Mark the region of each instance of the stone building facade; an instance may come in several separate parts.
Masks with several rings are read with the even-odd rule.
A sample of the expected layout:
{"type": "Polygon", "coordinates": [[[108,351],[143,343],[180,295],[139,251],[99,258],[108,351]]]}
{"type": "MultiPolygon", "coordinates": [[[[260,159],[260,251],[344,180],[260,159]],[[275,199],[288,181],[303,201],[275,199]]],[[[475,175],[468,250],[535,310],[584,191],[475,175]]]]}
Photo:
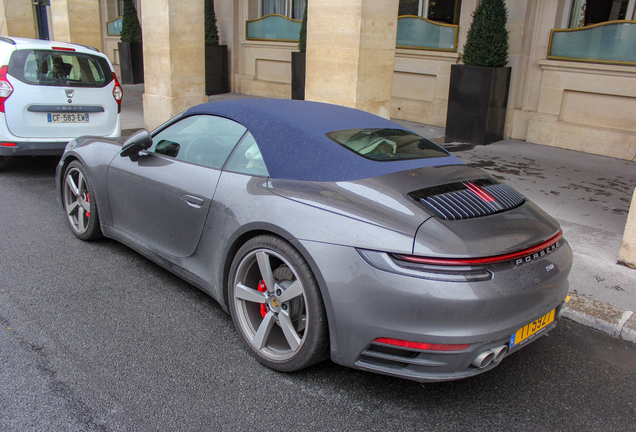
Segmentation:
{"type": "MultiPolygon", "coordinates": [[[[636,160],[636,0],[508,0],[510,43],[509,65],[512,71],[504,136],[517,139],[632,161],[636,160]]],[[[308,7],[307,66],[307,99],[326,100],[363,109],[385,116],[440,126],[445,126],[451,65],[460,63],[462,50],[477,0],[311,0],[308,7]]],[[[203,0],[136,0],[144,37],[145,83],[144,105],[147,127],[153,127],[189,106],[204,101],[203,28],[203,0]]],[[[307,0],[216,0],[215,7],[221,42],[229,47],[231,91],[263,97],[291,98],[291,53],[297,49],[297,31],[307,0]]],[[[47,23],[50,38],[99,47],[117,66],[117,27],[123,0],[0,0],[0,35],[42,37],[47,23]]]]}
{"type": "MultiPolygon", "coordinates": [[[[595,45],[593,27],[609,22],[621,22],[624,31],[610,40],[610,45],[600,49],[619,51],[622,44],[627,51],[636,52],[635,0],[516,0],[507,2],[509,12],[510,50],[509,64],[512,68],[505,136],[533,142],[630,160],[636,157],[636,63],[633,55],[606,59],[563,58],[549,54],[553,29],[579,29],[569,34],[582,34],[581,40],[595,45]]],[[[398,8],[398,15],[418,16],[438,25],[455,25],[456,42],[452,48],[429,45],[429,47],[399,45],[385,62],[393,59],[389,116],[441,126],[445,124],[451,64],[461,63],[461,51],[477,0],[353,0],[347,4],[375,5],[373,18],[365,16],[364,20],[352,9],[338,10],[339,1],[314,0],[310,6],[318,17],[320,9],[348,31],[359,27],[361,21],[369,21],[398,8]]],[[[297,50],[297,42],[276,35],[276,22],[260,37],[248,37],[247,27],[256,20],[275,14],[286,16],[292,24],[298,25],[307,0],[217,0],[215,4],[221,43],[229,46],[232,90],[246,94],[278,98],[290,98],[291,52],[297,50]]],[[[12,0],[0,0],[4,12],[0,34],[31,37],[38,37],[36,9],[42,4],[48,11],[49,32],[53,39],[76,42],[99,47],[117,65],[117,21],[124,6],[121,0],[12,0]]],[[[183,9],[202,8],[202,0],[149,1],[137,0],[137,7],[145,33],[156,32],[150,14],[178,17],[183,9]]],[[[376,63],[360,66],[360,73],[370,75],[387,65],[376,63]]],[[[190,44],[203,44],[200,40],[190,37],[190,44]]],[[[322,41],[326,34],[315,31],[322,41]]],[[[317,74],[333,72],[316,70],[317,74]]]]}

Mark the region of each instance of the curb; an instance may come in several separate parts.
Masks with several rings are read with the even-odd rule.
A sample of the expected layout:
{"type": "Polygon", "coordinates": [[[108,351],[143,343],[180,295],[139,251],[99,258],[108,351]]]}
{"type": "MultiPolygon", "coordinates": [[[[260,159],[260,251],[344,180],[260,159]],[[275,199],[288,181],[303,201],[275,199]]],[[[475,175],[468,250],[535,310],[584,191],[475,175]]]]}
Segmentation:
{"type": "Polygon", "coordinates": [[[571,320],[624,340],[636,343],[636,315],[631,311],[627,311],[610,304],[572,292],[568,294],[572,296],[564,311],[563,316],[571,320]]]}

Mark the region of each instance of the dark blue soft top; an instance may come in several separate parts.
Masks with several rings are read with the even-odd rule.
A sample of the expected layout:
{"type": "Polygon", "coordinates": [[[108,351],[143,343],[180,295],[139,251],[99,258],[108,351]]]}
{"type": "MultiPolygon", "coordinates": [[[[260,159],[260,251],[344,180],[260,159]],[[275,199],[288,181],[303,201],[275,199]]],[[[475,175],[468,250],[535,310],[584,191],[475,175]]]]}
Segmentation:
{"type": "Polygon", "coordinates": [[[358,110],[324,103],[292,100],[262,99],[236,99],[206,103],[191,108],[183,115],[208,114],[221,116],[235,121],[243,125],[252,133],[258,145],[271,178],[311,181],[350,181],[418,168],[435,166],[465,164],[457,158],[451,155],[447,157],[383,162],[369,160],[350,151],[325,136],[328,132],[348,129],[367,128],[384,128],[405,129],[400,125],[375,115],[358,110]]]}

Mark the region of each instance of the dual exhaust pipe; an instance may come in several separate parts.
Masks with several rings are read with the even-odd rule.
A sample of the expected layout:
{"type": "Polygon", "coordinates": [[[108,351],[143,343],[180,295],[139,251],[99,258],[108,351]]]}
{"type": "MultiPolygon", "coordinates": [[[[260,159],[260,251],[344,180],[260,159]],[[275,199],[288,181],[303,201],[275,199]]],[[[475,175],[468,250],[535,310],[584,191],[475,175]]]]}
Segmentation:
{"type": "Polygon", "coordinates": [[[508,350],[508,345],[503,345],[483,352],[474,359],[471,364],[476,367],[482,369],[486,367],[490,364],[494,362],[495,364],[500,362],[504,357],[508,350]]]}
{"type": "MultiPolygon", "coordinates": [[[[486,367],[492,363],[496,364],[500,362],[506,354],[508,350],[508,345],[503,345],[483,352],[474,359],[471,364],[476,367],[482,369],[486,367]]],[[[570,299],[569,295],[565,300],[557,307],[555,317],[555,321],[560,319],[564,311],[566,306],[570,299]]]]}

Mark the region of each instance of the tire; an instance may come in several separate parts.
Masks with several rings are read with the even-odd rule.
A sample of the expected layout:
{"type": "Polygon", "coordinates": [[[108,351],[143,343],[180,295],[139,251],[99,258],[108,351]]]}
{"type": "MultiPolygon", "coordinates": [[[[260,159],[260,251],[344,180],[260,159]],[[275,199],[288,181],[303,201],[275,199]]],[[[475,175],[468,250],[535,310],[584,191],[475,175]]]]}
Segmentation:
{"type": "Polygon", "coordinates": [[[94,240],[101,237],[101,231],[95,197],[94,191],[90,180],[82,164],[77,161],[73,161],[68,166],[65,172],[63,181],[62,190],[63,203],[69,225],[75,236],[82,240],[94,240]]]}
{"type": "Polygon", "coordinates": [[[324,304],[317,283],[307,263],[299,252],[287,242],[275,236],[264,235],[251,239],[240,248],[231,265],[228,281],[229,306],[234,324],[243,342],[260,362],[272,369],[283,372],[292,372],[322,361],[328,356],[328,329],[324,304]]]}

